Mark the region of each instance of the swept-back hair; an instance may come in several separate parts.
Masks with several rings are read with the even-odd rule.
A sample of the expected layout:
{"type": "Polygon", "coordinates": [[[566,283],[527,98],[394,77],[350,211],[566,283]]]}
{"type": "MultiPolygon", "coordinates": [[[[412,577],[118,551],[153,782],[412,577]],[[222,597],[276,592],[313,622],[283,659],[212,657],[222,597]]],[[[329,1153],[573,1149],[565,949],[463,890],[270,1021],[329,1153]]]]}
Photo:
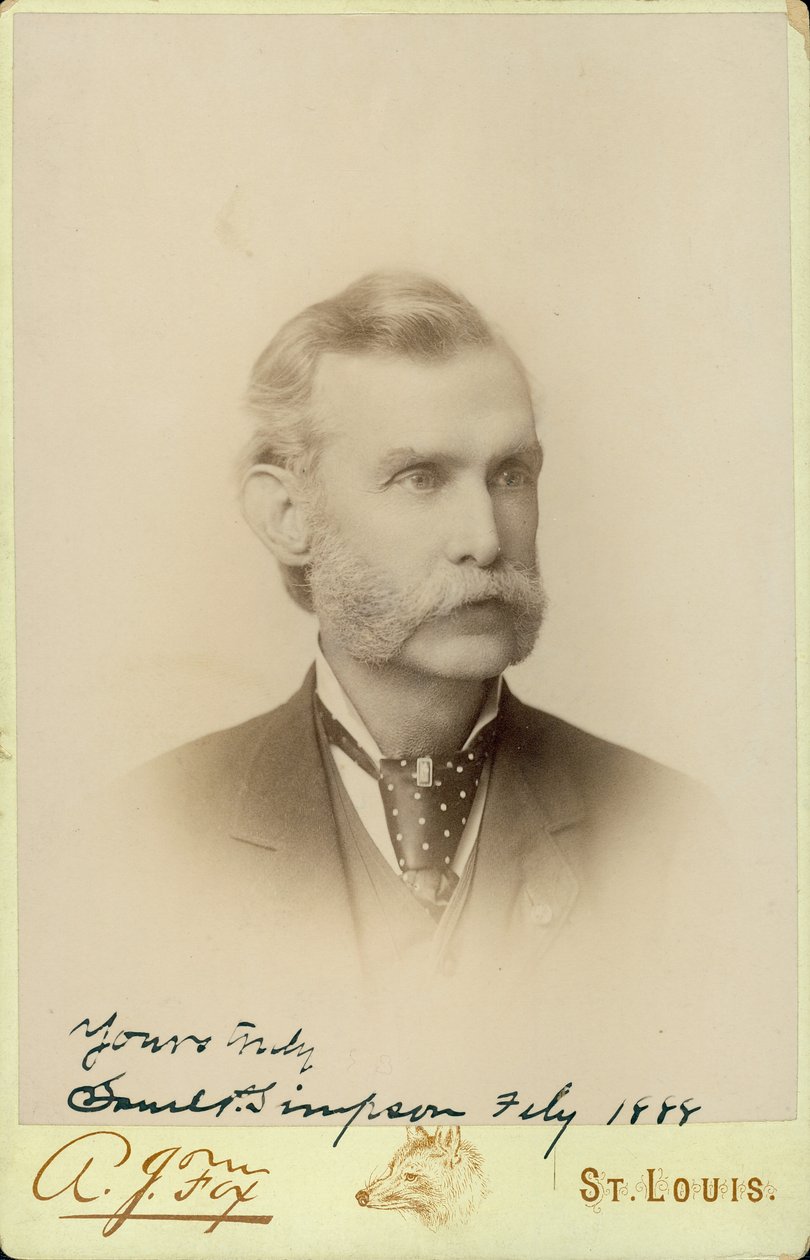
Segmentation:
{"type": "MultiPolygon", "coordinates": [[[[430,277],[408,272],[380,271],[364,276],[333,297],[310,306],[284,324],[254,364],[246,397],[247,408],[255,423],[254,432],[242,454],[239,469],[242,478],[258,463],[284,467],[305,481],[313,477],[324,437],[312,404],[313,383],[321,356],[327,353],[397,355],[417,360],[443,360],[467,348],[493,346],[498,338],[477,309],[465,297],[430,277]]],[[[287,589],[300,605],[311,609],[306,571],[281,565],[287,589]]]]}
{"type": "Polygon", "coordinates": [[[309,471],[317,455],[320,433],[311,406],[312,387],[319,360],[324,353],[403,355],[413,359],[444,360],[468,347],[494,345],[496,336],[477,309],[462,295],[426,276],[404,272],[376,272],[363,277],[333,297],[310,306],[283,325],[253,366],[246,400],[248,409],[256,423],[255,431],[242,456],[241,468],[244,473],[258,462],[285,467],[299,474],[309,471]]]}

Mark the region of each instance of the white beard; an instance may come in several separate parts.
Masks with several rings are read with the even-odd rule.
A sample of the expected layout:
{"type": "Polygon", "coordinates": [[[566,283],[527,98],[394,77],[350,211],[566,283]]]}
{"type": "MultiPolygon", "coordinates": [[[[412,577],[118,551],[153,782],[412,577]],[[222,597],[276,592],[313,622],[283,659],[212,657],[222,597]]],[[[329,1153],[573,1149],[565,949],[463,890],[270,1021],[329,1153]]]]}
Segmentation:
{"type": "Polygon", "coordinates": [[[308,577],[314,611],[352,657],[368,665],[380,666],[393,661],[416,630],[428,620],[448,615],[464,605],[488,599],[500,600],[512,616],[514,648],[509,664],[517,664],[528,656],[535,645],[547,604],[537,561],[531,567],[500,559],[488,569],[444,563],[425,577],[407,587],[393,581],[389,573],[358,557],[332,525],[320,505],[310,502],[308,516],[311,532],[311,563],[308,577]]]}

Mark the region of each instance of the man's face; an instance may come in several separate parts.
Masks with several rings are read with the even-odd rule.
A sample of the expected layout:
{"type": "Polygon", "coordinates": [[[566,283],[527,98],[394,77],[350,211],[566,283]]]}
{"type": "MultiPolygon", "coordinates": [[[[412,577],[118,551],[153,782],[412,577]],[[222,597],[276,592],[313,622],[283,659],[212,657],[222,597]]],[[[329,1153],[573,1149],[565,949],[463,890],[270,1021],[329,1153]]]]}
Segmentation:
{"type": "Polygon", "coordinates": [[[444,361],[413,361],[403,357],[326,355],[319,366],[312,400],[327,431],[311,507],[312,547],[311,588],[325,644],[337,642],[354,657],[376,665],[391,664],[439,677],[488,678],[529,654],[541,623],[543,598],[536,567],[537,481],[541,460],[527,384],[517,365],[502,348],[472,348],[444,361]]]}

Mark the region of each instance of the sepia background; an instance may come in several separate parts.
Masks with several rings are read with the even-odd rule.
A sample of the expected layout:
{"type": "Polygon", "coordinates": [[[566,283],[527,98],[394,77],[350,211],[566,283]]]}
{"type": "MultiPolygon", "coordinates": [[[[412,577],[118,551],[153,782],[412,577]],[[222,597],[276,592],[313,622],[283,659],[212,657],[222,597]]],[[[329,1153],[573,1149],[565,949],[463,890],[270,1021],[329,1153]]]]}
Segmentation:
{"type": "Polygon", "coordinates": [[[422,269],[461,289],[503,330],[533,374],[547,459],[541,482],[540,555],[553,605],[537,653],[509,679],[521,698],[696,776],[713,788],[738,830],[740,860],[761,884],[763,962],[790,1013],[794,982],[795,806],[792,463],[787,92],[784,20],[777,15],[673,15],[650,24],[632,16],[166,17],[20,14],[15,26],[14,307],[22,938],[33,957],[41,927],[23,912],[48,861],[46,837],[67,801],[177,743],[272,708],[296,689],[312,657],[316,625],[287,599],[271,560],[240,519],[232,467],[248,431],[239,403],[251,363],[284,319],[377,266],[422,269]]]}

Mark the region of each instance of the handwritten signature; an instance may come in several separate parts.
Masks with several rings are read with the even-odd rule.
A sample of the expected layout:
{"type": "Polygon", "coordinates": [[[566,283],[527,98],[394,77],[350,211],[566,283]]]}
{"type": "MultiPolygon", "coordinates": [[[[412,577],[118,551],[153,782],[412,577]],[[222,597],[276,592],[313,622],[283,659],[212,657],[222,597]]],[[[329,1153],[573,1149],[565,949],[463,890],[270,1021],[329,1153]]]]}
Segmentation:
{"type": "Polygon", "coordinates": [[[37,1172],[31,1188],[36,1200],[49,1201],[68,1195],[75,1204],[97,1204],[113,1192],[114,1184],[124,1182],[124,1197],[119,1206],[107,1211],[90,1210],[63,1214],[61,1219],[103,1221],[102,1235],[109,1237],[131,1220],[202,1222],[209,1224],[204,1233],[211,1233],[223,1223],[268,1225],[273,1215],[236,1212],[238,1206],[260,1198],[269,1170],[235,1163],[229,1158],[217,1159],[208,1147],[185,1151],[179,1146],[170,1146],[152,1152],[141,1162],[132,1159],[132,1144],[122,1133],[112,1130],[97,1130],[73,1139],[54,1151],[37,1172]],[[164,1210],[137,1210],[157,1198],[164,1210]],[[207,1210],[178,1211],[176,1206],[193,1200],[190,1206],[207,1210]],[[131,1189],[134,1173],[137,1184],[131,1189]]]}
{"type": "MultiPolygon", "coordinates": [[[[257,1114],[263,1110],[267,1096],[278,1085],[275,1080],[261,1087],[253,1084],[207,1102],[205,1088],[199,1088],[188,1101],[171,1100],[164,1102],[134,1098],[113,1089],[114,1083],[126,1075],[121,1073],[100,1083],[78,1086],[69,1093],[67,1101],[72,1110],[94,1114],[109,1110],[118,1113],[130,1111],[151,1114],[190,1112],[194,1113],[213,1112],[218,1119],[232,1105],[236,1113],[245,1110],[257,1114]]],[[[347,1117],[332,1144],[336,1147],[352,1124],[364,1113],[367,1120],[372,1121],[385,1117],[390,1120],[402,1120],[412,1124],[448,1117],[461,1118],[467,1113],[450,1107],[438,1107],[430,1103],[408,1106],[400,1100],[377,1107],[377,1092],[373,1091],[362,1100],[345,1105],[315,1104],[286,1098],[274,1105],[283,1117],[296,1115],[302,1119],[347,1117]]]]}
{"type": "MultiPolygon", "coordinates": [[[[414,1125],[448,1118],[455,1121],[467,1116],[464,1109],[427,1103],[407,1104],[400,1100],[381,1104],[375,1089],[360,1100],[343,1105],[323,1102],[313,1103],[282,1095],[290,1089],[273,1079],[264,1084],[251,1083],[217,1096],[202,1086],[185,1098],[160,1100],[141,1096],[118,1084],[128,1076],[126,1069],[101,1081],[77,1085],[66,1098],[70,1109],[83,1115],[135,1113],[149,1115],[205,1114],[215,1119],[246,1112],[248,1117],[259,1115],[267,1108],[283,1118],[333,1120],[343,1122],[332,1144],[335,1148],[351,1126],[361,1117],[367,1121],[385,1119],[414,1125]]],[[[85,1017],[70,1030],[70,1035],[79,1034],[92,1043],[82,1056],[81,1067],[87,1073],[97,1066],[100,1056],[115,1056],[129,1048],[148,1055],[205,1054],[214,1039],[212,1034],[176,1033],[164,1036],[119,1022],[118,1011],[97,1023],[85,1017]]],[[[507,1113],[511,1122],[539,1122],[557,1128],[543,1156],[547,1159],[578,1113],[570,1106],[573,1084],[570,1080],[547,1101],[539,1105],[512,1089],[499,1094],[491,1117],[496,1120],[507,1113]]],[[[305,1039],[301,1026],[285,1039],[272,1040],[259,1033],[253,1020],[239,1020],[223,1046],[237,1057],[292,1057],[292,1066],[300,1076],[314,1069],[315,1047],[305,1039]]],[[[659,1125],[668,1121],[682,1126],[702,1107],[690,1097],[679,1102],[671,1097],[657,1101],[646,1095],[631,1104],[624,1098],[605,1122],[611,1126],[621,1114],[634,1126],[645,1113],[659,1125]]],[[[305,1088],[300,1082],[294,1086],[297,1094],[305,1088]]]]}
{"type": "MultiPolygon", "coordinates": [[[[134,1112],[152,1114],[192,1112],[197,1113],[213,1112],[218,1119],[232,1106],[237,1113],[244,1110],[257,1115],[263,1110],[269,1094],[276,1088],[276,1080],[261,1087],[253,1084],[208,1102],[204,1088],[199,1088],[188,1101],[171,1100],[164,1102],[132,1097],[114,1088],[115,1083],[126,1075],[122,1073],[98,1083],[79,1086],[72,1090],[67,1100],[71,1109],[85,1114],[134,1112]]],[[[282,1117],[296,1116],[304,1121],[316,1117],[327,1120],[346,1117],[332,1144],[335,1148],[351,1126],[362,1116],[369,1122],[384,1118],[413,1125],[449,1117],[456,1121],[467,1115],[463,1109],[424,1103],[409,1106],[400,1100],[379,1106],[376,1090],[361,1100],[345,1105],[297,1101],[287,1098],[273,1104],[282,1117]]],[[[577,1114],[576,1110],[558,1106],[574,1087],[569,1081],[544,1105],[524,1104],[515,1089],[498,1095],[497,1106],[492,1115],[496,1119],[510,1111],[512,1121],[539,1121],[559,1126],[543,1157],[548,1157],[577,1114]]],[[[680,1112],[679,1126],[685,1124],[701,1106],[688,1107],[689,1099],[677,1104],[665,1098],[656,1117],[656,1124],[663,1124],[670,1114],[680,1112]]],[[[635,1125],[643,1113],[657,1109],[646,1096],[634,1102],[628,1123],[635,1125]]],[[[613,1123],[626,1106],[624,1099],[607,1121],[608,1126],[613,1123]]]]}

